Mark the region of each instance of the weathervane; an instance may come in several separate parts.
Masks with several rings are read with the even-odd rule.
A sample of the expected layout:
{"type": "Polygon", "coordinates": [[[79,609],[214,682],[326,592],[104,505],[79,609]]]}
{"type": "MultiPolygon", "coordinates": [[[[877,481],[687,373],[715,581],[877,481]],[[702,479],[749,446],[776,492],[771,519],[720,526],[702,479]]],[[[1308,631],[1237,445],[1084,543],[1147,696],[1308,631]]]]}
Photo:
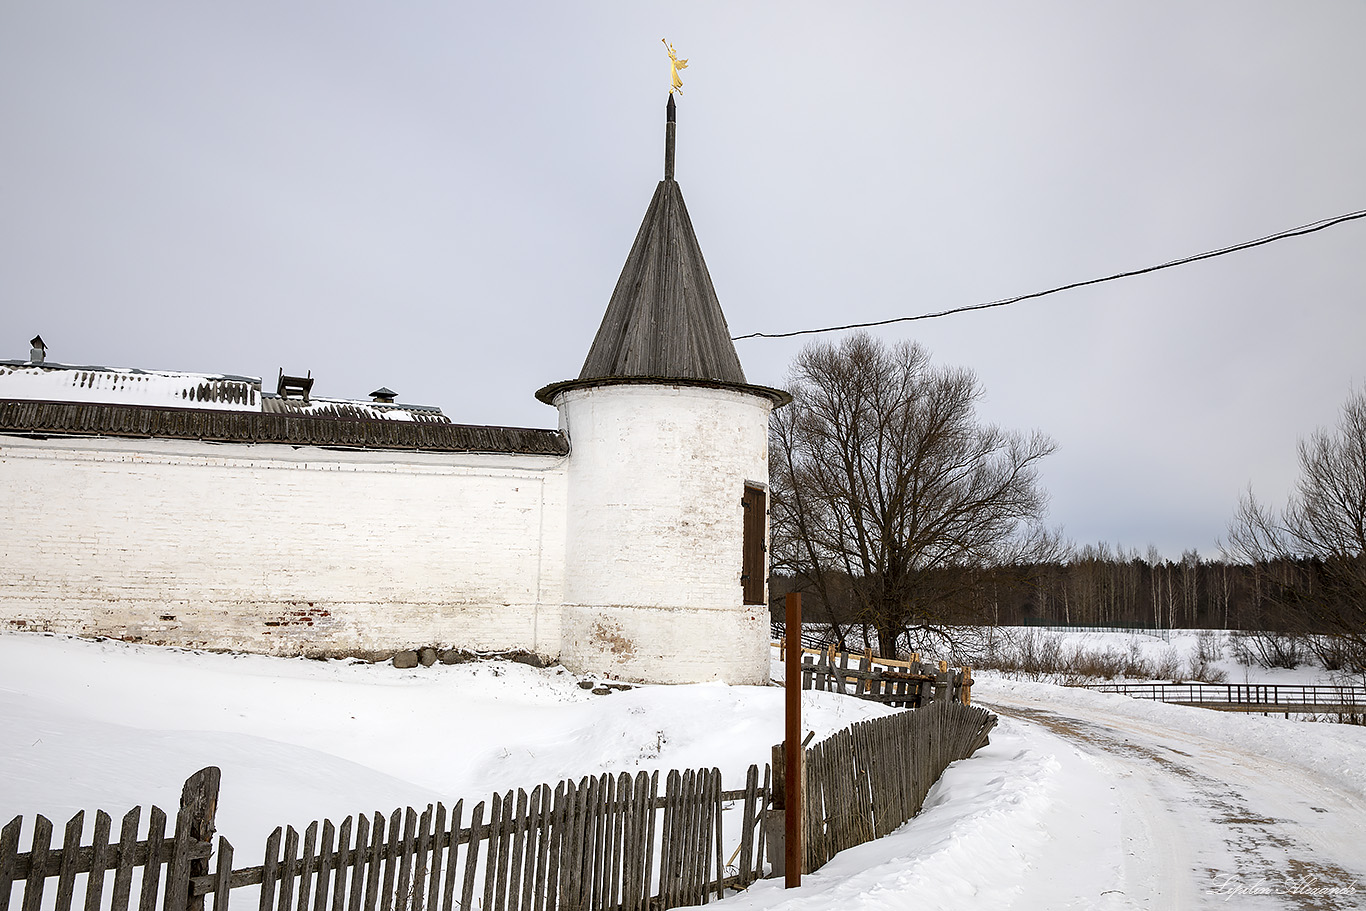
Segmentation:
{"type": "Polygon", "coordinates": [[[668,43],[666,39],[661,39],[665,45],[667,49],[670,61],[670,67],[671,83],[670,94],[677,92],[681,95],[681,90],[682,82],[679,74],[679,70],[686,68],[688,64],[687,59],[679,60],[676,56],[673,46],[668,43]]]}

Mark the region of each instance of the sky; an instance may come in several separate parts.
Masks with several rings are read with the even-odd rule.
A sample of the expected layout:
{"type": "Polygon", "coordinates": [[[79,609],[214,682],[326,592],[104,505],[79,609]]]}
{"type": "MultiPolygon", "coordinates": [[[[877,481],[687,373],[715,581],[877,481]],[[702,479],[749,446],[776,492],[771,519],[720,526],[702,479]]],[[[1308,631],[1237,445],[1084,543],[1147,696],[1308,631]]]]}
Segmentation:
{"type": "MultiPolygon", "coordinates": [[[[1366,6],[1352,2],[934,3],[274,3],[192,4],[131,0],[115,5],[17,0],[0,8],[0,358],[27,358],[29,337],[41,332],[54,362],[264,376],[313,373],[316,396],[362,398],[382,384],[461,423],[555,427],[557,414],[532,396],[541,385],[577,376],[661,170],[669,40],[689,63],[678,103],[678,179],[733,335],[807,328],[939,311],[1143,267],[1366,207],[1366,124],[1360,115],[1366,6]]],[[[1280,504],[1297,478],[1296,440],[1335,422],[1343,400],[1366,383],[1366,219],[1227,257],[1003,308],[881,328],[879,338],[920,340],[939,363],[973,368],[984,387],[983,420],[1049,434],[1059,447],[1042,468],[1054,523],[1073,541],[1213,557],[1243,490],[1280,504]]],[[[736,342],[749,382],[779,387],[806,338],[736,342]]]]}

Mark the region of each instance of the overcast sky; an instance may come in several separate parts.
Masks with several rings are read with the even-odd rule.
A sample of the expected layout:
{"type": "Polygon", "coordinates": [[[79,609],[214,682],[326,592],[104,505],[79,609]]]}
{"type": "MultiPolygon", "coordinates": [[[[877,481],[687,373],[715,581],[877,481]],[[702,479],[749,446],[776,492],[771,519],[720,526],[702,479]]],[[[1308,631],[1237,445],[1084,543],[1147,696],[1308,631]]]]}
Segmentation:
{"type": "MultiPolygon", "coordinates": [[[[0,8],[0,357],[26,358],[28,338],[41,332],[56,362],[257,375],[313,372],[316,395],[361,398],[382,384],[465,423],[554,427],[556,412],[532,398],[539,386],[577,375],[661,170],[668,38],[689,62],[679,103],[678,177],[733,335],[887,318],[991,300],[1180,257],[1366,207],[1366,3],[1344,2],[690,3],[76,3],[18,0],[0,8]]],[[[1296,439],[1335,421],[1343,399],[1366,379],[1366,220],[1203,263],[999,309],[877,330],[884,339],[918,338],[941,363],[973,367],[985,385],[984,416],[1007,427],[1047,431],[1060,447],[1044,468],[1054,521],[1074,541],[1212,555],[1243,488],[1279,504],[1294,483],[1296,439]]],[[[801,340],[736,343],[750,382],[780,386],[801,340]]]]}

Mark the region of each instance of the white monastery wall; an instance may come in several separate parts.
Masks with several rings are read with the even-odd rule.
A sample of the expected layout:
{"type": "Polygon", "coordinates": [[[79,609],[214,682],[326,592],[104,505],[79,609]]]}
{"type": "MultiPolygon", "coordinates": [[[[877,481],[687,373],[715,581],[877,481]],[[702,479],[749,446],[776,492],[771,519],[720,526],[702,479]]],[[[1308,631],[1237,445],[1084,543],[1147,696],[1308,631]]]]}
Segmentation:
{"type": "Polygon", "coordinates": [[[573,453],[570,460],[562,660],[572,670],[668,683],[718,679],[731,683],[767,683],[769,620],[767,605],[744,605],[741,581],[745,482],[767,489],[767,431],[770,400],[734,390],[689,386],[619,384],[567,390],[557,402],[573,453]]]}
{"type": "Polygon", "coordinates": [[[0,627],[135,638],[149,643],[248,650],[274,654],[339,655],[432,645],[487,650],[523,649],[552,657],[560,651],[568,461],[562,457],[330,450],[320,448],[104,438],[33,439],[0,436],[0,509],[8,528],[0,540],[0,627]]]}

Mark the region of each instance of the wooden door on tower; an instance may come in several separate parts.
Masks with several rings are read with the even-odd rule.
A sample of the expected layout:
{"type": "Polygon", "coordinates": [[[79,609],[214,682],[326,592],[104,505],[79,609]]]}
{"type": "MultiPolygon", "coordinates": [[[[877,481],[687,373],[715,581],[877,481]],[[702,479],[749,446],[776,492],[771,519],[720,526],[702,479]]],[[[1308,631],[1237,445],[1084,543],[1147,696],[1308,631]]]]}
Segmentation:
{"type": "Polygon", "coordinates": [[[766,493],[762,488],[746,485],[742,501],[744,509],[742,572],[743,600],[745,604],[766,604],[766,542],[767,520],[766,493]]]}

